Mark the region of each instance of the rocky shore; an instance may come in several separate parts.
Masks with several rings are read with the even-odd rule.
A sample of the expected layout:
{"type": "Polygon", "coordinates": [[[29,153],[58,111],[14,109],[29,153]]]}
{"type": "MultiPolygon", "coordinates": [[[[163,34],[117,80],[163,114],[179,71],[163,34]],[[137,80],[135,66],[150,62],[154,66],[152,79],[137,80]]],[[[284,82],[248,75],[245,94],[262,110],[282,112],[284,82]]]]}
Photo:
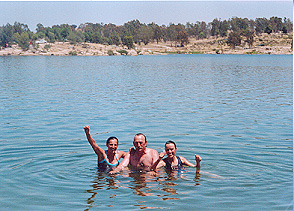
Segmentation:
{"type": "Polygon", "coordinates": [[[70,44],[69,42],[41,43],[34,46],[30,46],[29,50],[24,51],[17,45],[12,45],[11,47],[5,48],[0,50],[0,56],[34,56],[38,55],[51,56],[100,56],[123,55],[137,56],[138,55],[156,55],[179,54],[293,54],[292,44],[293,40],[293,34],[271,33],[273,34],[262,34],[254,38],[253,46],[249,47],[245,41],[242,41],[241,45],[236,47],[233,49],[226,44],[226,39],[222,38],[211,37],[207,39],[195,40],[197,39],[190,39],[188,44],[183,47],[179,47],[179,43],[163,42],[155,43],[157,42],[150,43],[146,45],[143,44],[139,45],[135,44],[134,49],[129,49],[125,46],[121,46],[105,45],[92,43],[70,44]]]}

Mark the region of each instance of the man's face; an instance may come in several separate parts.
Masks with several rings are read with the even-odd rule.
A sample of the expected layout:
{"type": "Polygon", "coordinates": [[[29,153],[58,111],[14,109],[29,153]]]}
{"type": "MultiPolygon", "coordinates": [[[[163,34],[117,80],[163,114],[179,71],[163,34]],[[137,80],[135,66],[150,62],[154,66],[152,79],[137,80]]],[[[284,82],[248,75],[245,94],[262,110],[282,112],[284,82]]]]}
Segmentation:
{"type": "Polygon", "coordinates": [[[138,135],[134,137],[134,139],[133,144],[136,149],[136,150],[140,151],[144,151],[146,148],[147,144],[145,140],[145,137],[142,135],[138,135]]]}

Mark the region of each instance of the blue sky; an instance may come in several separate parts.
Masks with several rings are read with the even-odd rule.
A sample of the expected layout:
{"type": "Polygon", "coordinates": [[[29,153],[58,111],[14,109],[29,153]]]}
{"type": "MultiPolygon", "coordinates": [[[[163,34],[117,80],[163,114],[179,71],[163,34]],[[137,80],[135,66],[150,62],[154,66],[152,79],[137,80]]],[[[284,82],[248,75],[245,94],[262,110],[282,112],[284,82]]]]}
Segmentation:
{"type": "Polygon", "coordinates": [[[16,21],[27,24],[31,30],[35,30],[37,24],[41,23],[45,26],[49,26],[66,23],[78,25],[82,23],[90,22],[95,23],[112,23],[117,25],[121,25],[131,20],[137,19],[143,23],[149,23],[154,22],[160,25],[172,23],[180,23],[184,24],[187,22],[195,23],[197,21],[204,21],[207,23],[211,22],[214,18],[221,18],[221,20],[227,20],[233,17],[237,17],[253,19],[260,17],[264,17],[269,18],[273,16],[290,18],[293,21],[293,3],[291,0],[281,1],[193,1],[152,1],[147,1],[29,1],[0,1],[0,26],[8,23],[12,24],[16,21]]]}

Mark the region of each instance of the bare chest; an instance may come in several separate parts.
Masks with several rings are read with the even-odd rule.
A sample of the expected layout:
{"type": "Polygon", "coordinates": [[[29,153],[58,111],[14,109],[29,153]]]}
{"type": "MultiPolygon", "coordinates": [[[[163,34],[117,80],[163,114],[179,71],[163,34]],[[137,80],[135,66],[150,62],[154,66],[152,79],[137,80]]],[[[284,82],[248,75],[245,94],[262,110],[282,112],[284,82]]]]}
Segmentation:
{"type": "Polygon", "coordinates": [[[140,156],[136,154],[134,154],[134,155],[130,157],[130,163],[132,167],[135,167],[141,169],[150,168],[152,165],[152,161],[153,161],[152,157],[147,155],[148,154],[145,154],[141,156],[140,156]]]}

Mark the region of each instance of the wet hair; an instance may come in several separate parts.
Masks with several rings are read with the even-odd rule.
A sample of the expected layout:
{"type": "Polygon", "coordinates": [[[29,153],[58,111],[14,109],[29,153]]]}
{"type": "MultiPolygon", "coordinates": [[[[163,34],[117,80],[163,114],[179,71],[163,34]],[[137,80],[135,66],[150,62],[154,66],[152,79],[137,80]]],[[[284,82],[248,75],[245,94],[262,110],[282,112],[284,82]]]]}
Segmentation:
{"type": "Polygon", "coordinates": [[[146,136],[142,133],[138,133],[134,136],[138,136],[142,135],[144,138],[146,143],[147,141],[147,140],[146,136]]]}
{"type": "Polygon", "coordinates": [[[177,148],[175,142],[170,140],[166,142],[165,145],[170,144],[174,144],[175,148],[177,148]]]}
{"type": "Polygon", "coordinates": [[[113,136],[112,136],[107,139],[106,144],[109,144],[110,140],[114,140],[112,139],[117,140],[117,145],[118,143],[118,138],[117,138],[113,136]]]}

